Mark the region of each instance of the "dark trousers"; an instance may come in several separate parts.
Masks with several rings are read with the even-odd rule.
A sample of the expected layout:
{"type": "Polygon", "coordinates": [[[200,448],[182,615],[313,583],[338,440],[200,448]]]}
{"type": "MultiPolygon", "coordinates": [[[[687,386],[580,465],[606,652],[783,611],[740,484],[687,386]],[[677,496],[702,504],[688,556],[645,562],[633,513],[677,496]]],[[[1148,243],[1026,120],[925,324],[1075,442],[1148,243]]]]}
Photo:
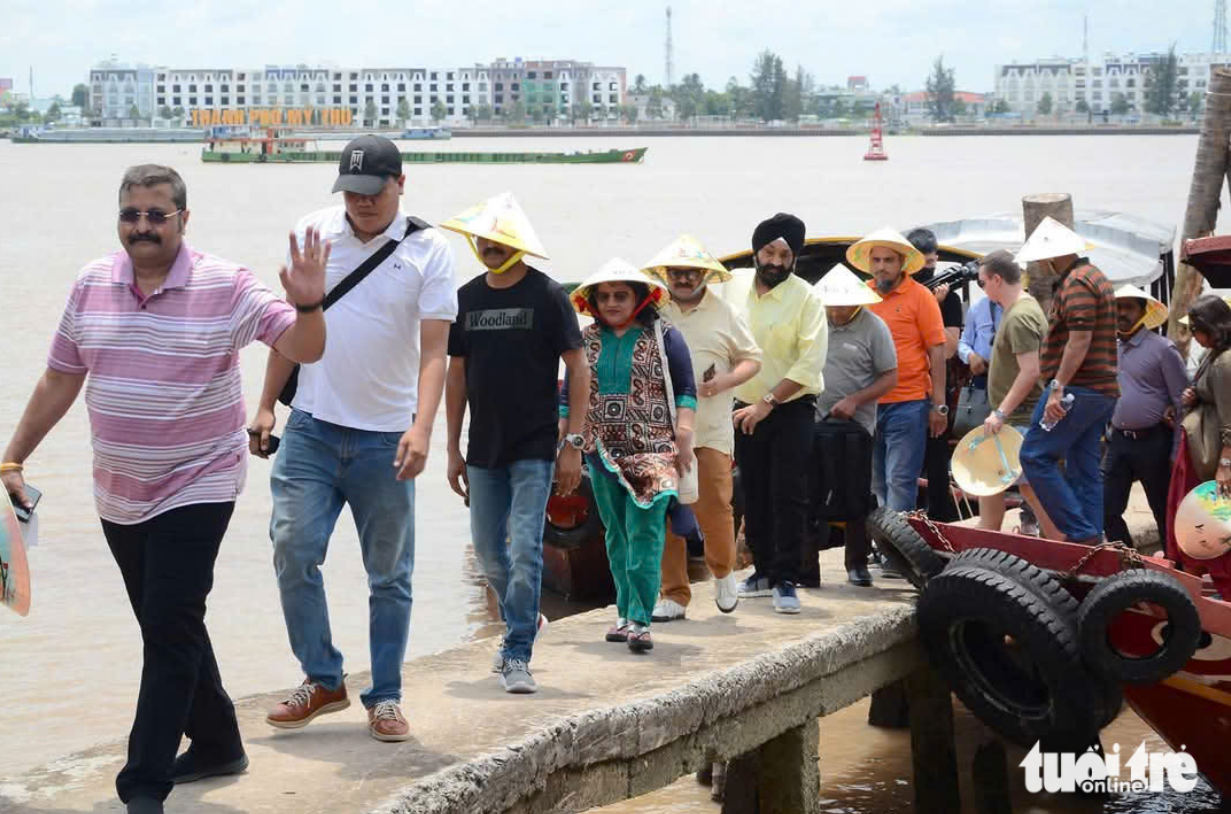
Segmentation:
{"type": "Polygon", "coordinates": [[[927,437],[924,472],[928,482],[927,491],[927,513],[930,518],[939,522],[953,522],[959,519],[949,487],[949,478],[952,449],[949,442],[949,431],[938,438],[927,437]]]}
{"type": "Polygon", "coordinates": [[[165,799],[172,789],[171,770],[182,735],[192,740],[192,752],[206,765],[235,759],[244,753],[234,707],[224,688],[205,624],[206,598],[212,588],[214,564],[234,507],[234,502],[191,505],[171,510],[136,525],[121,525],[102,520],[105,537],[122,574],[143,637],[143,666],[135,716],[128,742],[127,762],[117,777],[116,786],[120,799],[126,802],[138,795],[165,799]]]}
{"type": "Polygon", "coordinates": [[[1123,517],[1134,481],[1141,481],[1160,534],[1160,539],[1166,540],[1166,504],[1171,472],[1170,459],[1174,438],[1174,431],[1163,423],[1148,430],[1134,431],[1134,438],[1112,427],[1102,462],[1103,488],[1104,530],[1108,540],[1133,544],[1123,517]]]}
{"type": "Polygon", "coordinates": [[[808,524],[809,465],[811,456],[815,406],[815,398],[806,396],[778,406],[748,436],[736,429],[735,453],[745,499],[745,537],[758,574],[775,582],[782,580],[798,582],[802,547],[808,524]]]}

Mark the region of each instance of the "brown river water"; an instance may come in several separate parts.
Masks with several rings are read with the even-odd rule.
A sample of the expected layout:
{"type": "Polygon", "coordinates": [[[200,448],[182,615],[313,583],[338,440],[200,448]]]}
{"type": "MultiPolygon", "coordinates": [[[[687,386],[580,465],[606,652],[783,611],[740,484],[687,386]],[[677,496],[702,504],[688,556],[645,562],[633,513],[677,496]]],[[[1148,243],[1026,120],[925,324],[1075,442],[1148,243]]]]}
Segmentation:
{"type": "MultiPolygon", "coordinates": [[[[1114,209],[1168,224],[1182,221],[1197,140],[1194,136],[888,138],[889,163],[863,163],[864,141],[856,138],[662,138],[469,140],[433,144],[429,149],[580,150],[647,145],[651,149],[643,166],[407,166],[406,210],[437,222],[497,192],[513,190],[554,259],[540,266],[560,280],[579,280],[613,255],[639,263],[680,232],[694,233],[716,254],[745,249],[755,223],[776,211],[793,211],[807,222],[810,235],[857,235],[889,223],[897,227],[1019,209],[1023,193],[1071,191],[1079,209],[1114,209]]],[[[175,165],[189,185],[189,241],[208,252],[248,264],[275,289],[287,231],[300,215],[335,202],[329,191],[335,171],[331,165],[234,166],[202,164],[194,145],[16,145],[0,140],[0,339],[0,445],[7,443],[43,362],[70,284],[82,264],[117,248],[115,213],[119,177],[130,164],[152,162],[175,165]]],[[[0,611],[0,780],[127,731],[139,678],[140,638],[92,506],[88,425],[79,402],[27,463],[28,480],[42,489],[40,545],[29,554],[34,578],[33,611],[25,620],[0,611]]],[[[208,622],[228,688],[236,697],[293,685],[301,678],[288,646],[270,561],[268,463],[254,459],[218,563],[208,622]]],[[[439,418],[427,471],[418,481],[415,601],[409,659],[496,632],[469,544],[467,511],[444,483],[444,417],[439,418]]],[[[823,811],[869,814],[910,808],[909,734],[868,728],[865,703],[822,721],[823,811]]],[[[342,518],[325,571],[335,640],[354,669],[366,669],[367,595],[353,524],[342,518]]],[[[1140,795],[1093,802],[1018,792],[1016,812],[1183,812],[1212,810],[1218,797],[1210,793],[1140,795]]],[[[604,809],[613,812],[715,812],[706,790],[687,778],[654,795],[604,809]]],[[[1135,716],[1126,712],[1103,737],[1130,750],[1144,739],[1156,749],[1163,745],[1135,716]]],[[[253,345],[242,358],[246,397],[252,406],[259,390],[266,351],[253,345]]],[[[978,723],[958,710],[963,765],[986,736],[978,723]]],[[[479,270],[463,241],[454,238],[460,284],[479,270]]],[[[589,608],[554,600],[546,609],[555,617],[589,608]]]]}

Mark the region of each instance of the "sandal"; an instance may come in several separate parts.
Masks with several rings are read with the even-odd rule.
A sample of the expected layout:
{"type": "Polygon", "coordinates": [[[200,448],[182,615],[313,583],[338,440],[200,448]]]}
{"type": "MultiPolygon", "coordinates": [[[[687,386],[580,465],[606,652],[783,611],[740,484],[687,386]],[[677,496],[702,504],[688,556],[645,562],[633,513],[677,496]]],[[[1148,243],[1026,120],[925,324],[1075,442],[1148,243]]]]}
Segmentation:
{"type": "Polygon", "coordinates": [[[653,649],[653,644],[650,633],[648,628],[637,625],[627,632],[627,644],[630,650],[634,652],[645,652],[653,649]]]}
{"type": "Polygon", "coordinates": [[[616,624],[609,628],[606,633],[605,638],[606,642],[619,643],[628,642],[630,625],[628,621],[622,618],[618,618],[616,624]]]}

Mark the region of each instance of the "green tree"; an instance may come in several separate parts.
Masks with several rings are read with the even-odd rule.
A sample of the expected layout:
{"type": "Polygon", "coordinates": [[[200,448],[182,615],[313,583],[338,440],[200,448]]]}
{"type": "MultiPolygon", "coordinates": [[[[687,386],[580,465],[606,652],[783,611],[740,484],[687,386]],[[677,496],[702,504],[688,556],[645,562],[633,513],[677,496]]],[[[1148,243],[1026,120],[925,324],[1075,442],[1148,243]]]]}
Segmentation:
{"type": "Polygon", "coordinates": [[[953,102],[952,111],[954,118],[957,118],[966,116],[968,112],[968,107],[965,101],[961,97],[956,97],[953,102]]]}
{"type": "Polygon", "coordinates": [[[53,102],[47,111],[43,118],[44,122],[49,123],[60,120],[62,117],[62,112],[58,102],[53,102]]]}
{"type": "Polygon", "coordinates": [[[400,97],[396,111],[396,115],[399,127],[405,127],[406,121],[411,117],[411,109],[408,101],[406,97],[400,97]]]}
{"type": "Polygon", "coordinates": [[[1130,109],[1129,103],[1124,93],[1118,92],[1113,94],[1113,98],[1110,110],[1112,114],[1121,116],[1127,114],[1130,109]]]}
{"type": "Polygon", "coordinates": [[[491,105],[483,104],[471,109],[474,111],[474,117],[476,121],[491,122],[493,115],[493,109],[491,105]]]}
{"type": "Polygon", "coordinates": [[[620,109],[620,113],[627,124],[634,125],[639,117],[638,109],[636,105],[631,103],[623,105],[620,109]]]}
{"type": "Polygon", "coordinates": [[[794,77],[788,81],[785,92],[784,109],[784,119],[797,122],[802,114],[811,107],[811,101],[814,96],[815,82],[811,74],[801,66],[797,66],[794,77]]]}
{"type": "Polygon", "coordinates": [[[847,116],[849,111],[845,100],[841,97],[833,98],[830,108],[830,117],[839,119],[847,116]]]}
{"type": "Polygon", "coordinates": [[[375,125],[378,113],[375,103],[372,99],[369,99],[365,105],[364,114],[364,121],[366,125],[370,127],[375,125]]]}
{"type": "Polygon", "coordinates": [[[1194,91],[1188,97],[1188,110],[1191,114],[1194,120],[1202,113],[1204,106],[1204,97],[1202,93],[1194,91]]]}
{"type": "Polygon", "coordinates": [[[753,113],[763,122],[781,120],[786,117],[787,76],[781,58],[767,49],[757,56],[750,79],[753,113]]]}
{"type": "Polygon", "coordinates": [[[692,120],[702,109],[705,97],[705,88],[698,73],[693,73],[685,76],[681,82],[670,90],[670,96],[675,101],[678,118],[682,121],[692,120]]]}
{"type": "Polygon", "coordinates": [[[572,106],[572,114],[575,120],[580,119],[583,123],[588,125],[594,109],[590,101],[584,99],[572,106]]]}
{"type": "Polygon", "coordinates": [[[638,74],[635,78],[632,93],[641,94],[645,93],[647,89],[646,78],[643,74],[638,74]]]}
{"type": "Polygon", "coordinates": [[[955,80],[954,69],[945,67],[943,55],[937,57],[933,65],[933,69],[926,82],[926,91],[928,98],[929,117],[935,122],[952,122],[954,117],[953,106],[955,90],[955,80]]]}
{"type": "Polygon", "coordinates": [[[1081,99],[1076,102],[1075,108],[1076,112],[1081,113],[1089,113],[1090,109],[1088,104],[1085,99],[1081,99]]]}
{"type": "Polygon", "coordinates": [[[140,112],[137,106],[134,104],[130,106],[128,111],[127,118],[135,121],[140,120],[141,117],[140,112]]]}
{"type": "Polygon", "coordinates": [[[704,115],[711,116],[728,116],[732,115],[732,103],[730,97],[727,93],[713,90],[706,90],[704,99],[703,108],[704,115]]]}
{"type": "Polygon", "coordinates": [[[995,105],[990,108],[995,114],[1007,114],[1011,112],[1011,109],[1008,103],[1004,99],[996,100],[995,105]]]}
{"type": "Polygon", "coordinates": [[[84,111],[88,106],[89,98],[89,89],[87,85],[83,83],[79,83],[74,86],[71,97],[72,104],[80,108],[84,111]]]}
{"type": "Polygon", "coordinates": [[[1168,118],[1176,110],[1178,99],[1178,63],[1173,42],[1167,54],[1150,68],[1146,78],[1146,111],[1168,118]]]}
{"type": "Polygon", "coordinates": [[[159,108],[159,117],[165,120],[169,120],[173,118],[173,112],[170,107],[164,105],[159,108]]]}
{"type": "Polygon", "coordinates": [[[433,103],[430,110],[430,115],[433,121],[437,124],[441,123],[447,116],[447,110],[444,103],[438,98],[433,103]]]}
{"type": "Polygon", "coordinates": [[[750,88],[740,85],[737,79],[733,75],[728,81],[725,90],[725,94],[728,100],[730,108],[730,115],[736,118],[746,118],[752,115],[753,107],[752,94],[750,88]]]}
{"type": "Polygon", "coordinates": [[[173,108],[172,113],[172,118],[178,120],[183,120],[185,113],[185,109],[178,105],[173,108]]]}
{"type": "Polygon", "coordinates": [[[655,86],[650,92],[648,101],[646,107],[646,113],[647,119],[654,120],[661,120],[664,115],[663,97],[664,97],[662,90],[659,86],[655,86]]]}
{"type": "Polygon", "coordinates": [[[1052,96],[1050,92],[1045,92],[1042,96],[1037,104],[1037,112],[1042,115],[1050,115],[1053,111],[1054,104],[1052,96]]]}
{"type": "Polygon", "coordinates": [[[519,125],[524,124],[526,117],[527,110],[525,101],[521,99],[516,100],[512,109],[510,115],[514,123],[519,125]]]}

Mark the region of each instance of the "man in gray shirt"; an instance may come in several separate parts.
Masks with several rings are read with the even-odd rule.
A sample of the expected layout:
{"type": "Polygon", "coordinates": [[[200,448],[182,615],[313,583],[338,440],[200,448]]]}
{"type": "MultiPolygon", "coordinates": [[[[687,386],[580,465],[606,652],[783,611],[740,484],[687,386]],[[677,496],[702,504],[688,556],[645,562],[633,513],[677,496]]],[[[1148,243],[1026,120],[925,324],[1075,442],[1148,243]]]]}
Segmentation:
{"type": "Polygon", "coordinates": [[[1137,287],[1126,285],[1115,290],[1117,312],[1118,378],[1121,394],[1111,418],[1109,435],[1102,466],[1104,485],[1104,529],[1108,540],[1133,544],[1123,518],[1133,481],[1141,481],[1161,538],[1166,539],[1166,501],[1170,483],[1170,466],[1166,464],[1174,450],[1176,420],[1181,409],[1181,395],[1189,383],[1183,359],[1172,342],[1151,330],[1167,320],[1167,308],[1137,287]]]}
{"type": "Polygon", "coordinates": [[[820,489],[816,510],[824,521],[845,521],[845,564],[851,584],[868,587],[873,583],[867,568],[868,544],[864,519],[873,506],[871,495],[872,436],[875,430],[877,400],[897,385],[897,358],[892,336],[884,321],[863,306],[881,301],[879,296],[841,264],[830,270],[815,286],[826,308],[830,334],[825,365],[825,390],[818,396],[815,457],[820,489]]]}

